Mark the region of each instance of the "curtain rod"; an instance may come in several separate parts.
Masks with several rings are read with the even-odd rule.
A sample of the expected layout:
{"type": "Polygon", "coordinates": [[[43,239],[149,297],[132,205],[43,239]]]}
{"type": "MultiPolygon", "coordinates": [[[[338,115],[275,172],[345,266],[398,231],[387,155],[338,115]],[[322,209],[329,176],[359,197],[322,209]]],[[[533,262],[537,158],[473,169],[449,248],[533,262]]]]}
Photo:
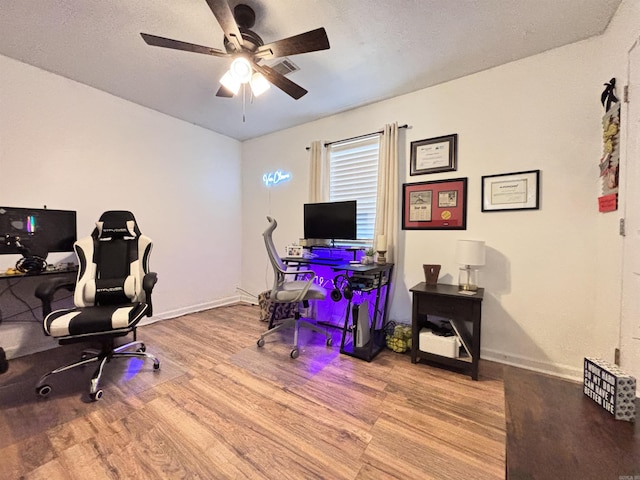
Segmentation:
{"type": "MultiPolygon", "coordinates": [[[[381,134],[385,132],[382,130],[378,130],[380,131],[377,131],[352,137],[340,140],[333,141],[324,143],[325,148],[335,143],[347,141],[354,140],[366,137],[375,134],[381,134]]],[[[399,129],[405,128],[408,128],[408,124],[398,126],[399,129]]],[[[310,147],[306,147],[307,152],[309,149],[310,151],[310,147]]]]}

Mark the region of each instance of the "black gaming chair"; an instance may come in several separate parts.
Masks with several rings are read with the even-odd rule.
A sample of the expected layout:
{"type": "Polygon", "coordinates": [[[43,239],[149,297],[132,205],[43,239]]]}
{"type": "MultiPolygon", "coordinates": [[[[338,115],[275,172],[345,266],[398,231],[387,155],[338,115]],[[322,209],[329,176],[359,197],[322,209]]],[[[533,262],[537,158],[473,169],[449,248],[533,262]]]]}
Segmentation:
{"type": "Polygon", "coordinates": [[[44,375],[37,384],[36,391],[41,397],[51,393],[51,386],[46,383],[48,376],[92,363],[99,364],[90,382],[89,396],[93,400],[99,400],[104,392],[98,387],[105,364],[118,357],[138,357],[152,359],[156,371],[160,366],[159,359],[147,352],[144,344],[136,339],[136,326],[143,317],[152,315],[151,292],[157,280],[157,274],[149,271],[149,258],[152,247],[151,239],[141,234],[133,214],[127,211],[108,211],[101,216],[91,236],[78,240],[74,245],[79,265],[77,280],[75,284],[74,303],[76,308],[51,311],[51,304],[55,291],[61,288],[73,289],[73,285],[53,281],[39,285],[35,294],[43,303],[43,326],[45,334],[56,338],[61,345],[80,342],[95,341],[101,344],[100,351],[84,350],[80,361],[56,369],[44,375]],[[133,332],[133,342],[115,346],[115,339],[133,332]]]}

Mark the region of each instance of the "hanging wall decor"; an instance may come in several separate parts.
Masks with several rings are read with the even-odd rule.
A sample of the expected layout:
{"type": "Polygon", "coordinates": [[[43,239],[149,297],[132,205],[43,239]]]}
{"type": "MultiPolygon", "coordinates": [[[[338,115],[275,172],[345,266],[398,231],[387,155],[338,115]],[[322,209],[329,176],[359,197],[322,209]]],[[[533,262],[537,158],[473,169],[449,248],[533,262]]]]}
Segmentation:
{"type": "Polygon", "coordinates": [[[600,160],[600,175],[602,183],[602,195],[598,198],[599,210],[601,212],[615,211],[618,207],[618,192],[620,149],[620,104],[615,93],[615,78],[612,78],[609,83],[605,84],[606,88],[601,95],[601,103],[605,109],[605,113],[602,120],[603,130],[603,154],[600,160]]]}
{"type": "Polygon", "coordinates": [[[425,182],[403,184],[402,226],[402,230],[420,230],[433,229],[466,230],[467,194],[467,177],[425,182]]]}

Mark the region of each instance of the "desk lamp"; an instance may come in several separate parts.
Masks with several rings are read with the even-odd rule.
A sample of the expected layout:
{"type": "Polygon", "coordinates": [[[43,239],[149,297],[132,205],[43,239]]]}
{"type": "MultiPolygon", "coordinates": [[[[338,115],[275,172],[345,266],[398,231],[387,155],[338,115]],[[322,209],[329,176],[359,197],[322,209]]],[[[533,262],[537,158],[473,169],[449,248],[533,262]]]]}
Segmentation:
{"type": "Polygon", "coordinates": [[[458,240],[457,244],[456,259],[459,264],[463,265],[459,270],[459,290],[464,291],[477,291],[478,287],[478,279],[479,273],[476,267],[485,265],[485,242],[474,240],[458,240]]]}

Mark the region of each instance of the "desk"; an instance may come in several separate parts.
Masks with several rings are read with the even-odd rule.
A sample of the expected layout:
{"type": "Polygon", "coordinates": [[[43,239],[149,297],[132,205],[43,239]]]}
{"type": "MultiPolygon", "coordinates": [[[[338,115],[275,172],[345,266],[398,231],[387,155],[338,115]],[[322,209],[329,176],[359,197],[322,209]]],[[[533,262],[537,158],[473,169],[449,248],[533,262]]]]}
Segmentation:
{"type": "MultiPolygon", "coordinates": [[[[330,260],[325,258],[283,257],[282,259],[286,264],[299,266],[304,265],[329,267],[336,274],[341,273],[349,277],[352,290],[358,295],[368,295],[373,297],[370,302],[373,314],[371,320],[369,342],[362,347],[356,346],[354,335],[356,331],[352,315],[354,305],[353,298],[347,301],[343,325],[328,324],[324,322],[318,321],[321,325],[336,327],[342,329],[340,353],[368,361],[372,360],[385,346],[384,326],[387,320],[387,306],[391,283],[391,277],[394,265],[390,263],[384,264],[375,264],[345,263],[345,259],[330,260]]],[[[333,288],[333,279],[331,279],[324,287],[333,288]]],[[[329,297],[326,301],[332,301],[329,297]]]]}
{"type": "Polygon", "coordinates": [[[383,265],[377,264],[364,265],[358,264],[347,264],[336,267],[336,270],[344,271],[349,277],[352,289],[356,292],[374,295],[373,315],[370,320],[369,342],[362,346],[358,346],[354,336],[358,319],[353,316],[353,300],[349,300],[346,312],[342,335],[340,352],[370,362],[385,346],[385,340],[384,327],[387,322],[388,299],[390,291],[393,268],[393,264],[388,263],[383,265]]]}
{"type": "MultiPolygon", "coordinates": [[[[68,279],[71,283],[75,282],[77,271],[77,267],[69,269],[45,271],[40,273],[18,274],[8,275],[0,272],[0,324],[7,323],[42,322],[42,303],[34,294],[37,286],[46,279],[53,278],[68,279]]],[[[73,306],[73,300],[68,291],[59,291],[54,297],[53,308],[68,308],[73,306]]],[[[0,374],[7,365],[3,363],[4,351],[0,346],[0,374]]]]}
{"type": "Polygon", "coordinates": [[[413,293],[412,306],[412,337],[411,360],[415,364],[420,359],[446,366],[462,369],[469,372],[473,380],[477,380],[480,355],[481,309],[484,289],[480,288],[474,295],[467,295],[459,292],[458,286],[440,284],[431,285],[421,282],[409,290],[413,293]],[[440,317],[448,319],[459,335],[461,341],[472,356],[468,357],[451,358],[419,350],[419,333],[428,315],[440,317]]]}
{"type": "MultiPolygon", "coordinates": [[[[582,391],[582,384],[515,367],[504,366],[505,409],[507,430],[506,461],[506,477],[510,480],[585,479],[633,479],[640,475],[640,422],[633,423],[617,420],[585,395],[582,391]]],[[[640,400],[636,398],[636,408],[640,408],[640,400]]]]}
{"type": "MultiPolygon", "coordinates": [[[[59,278],[75,282],[77,274],[77,267],[58,270],[49,270],[37,273],[19,274],[8,275],[0,272],[0,325],[3,321],[14,322],[35,321],[39,322],[42,320],[41,301],[34,295],[37,285],[51,278],[59,278]]],[[[71,296],[68,291],[59,293],[54,299],[56,303],[54,309],[72,307],[72,303],[63,301],[71,296]]]]}

